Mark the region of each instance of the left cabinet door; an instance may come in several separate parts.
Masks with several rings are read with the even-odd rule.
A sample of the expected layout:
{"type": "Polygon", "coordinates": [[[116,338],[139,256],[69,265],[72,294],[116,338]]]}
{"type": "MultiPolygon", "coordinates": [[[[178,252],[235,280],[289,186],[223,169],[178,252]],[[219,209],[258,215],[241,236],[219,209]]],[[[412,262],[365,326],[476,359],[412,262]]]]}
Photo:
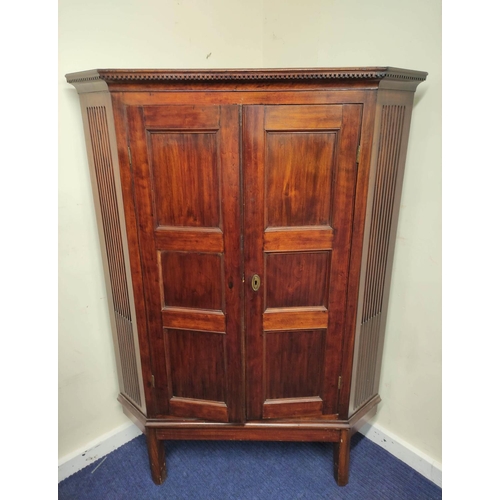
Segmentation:
{"type": "Polygon", "coordinates": [[[156,400],[156,418],[165,416],[203,419],[225,422],[242,422],[244,418],[242,350],[241,343],[242,285],[241,242],[239,106],[168,105],[164,106],[132,106],[127,109],[128,133],[142,266],[156,400]]]}

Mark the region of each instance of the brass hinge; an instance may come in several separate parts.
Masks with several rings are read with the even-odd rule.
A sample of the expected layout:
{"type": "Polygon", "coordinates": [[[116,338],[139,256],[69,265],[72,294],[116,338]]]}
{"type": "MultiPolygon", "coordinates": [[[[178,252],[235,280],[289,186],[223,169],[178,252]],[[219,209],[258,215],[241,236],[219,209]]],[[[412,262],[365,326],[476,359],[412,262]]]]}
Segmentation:
{"type": "Polygon", "coordinates": [[[339,376],[338,383],[338,390],[340,391],[342,384],[342,376],[339,376]]]}
{"type": "Polygon", "coordinates": [[[151,383],[153,388],[155,388],[155,379],[154,375],[151,375],[151,383]]]}
{"type": "Polygon", "coordinates": [[[128,147],[128,151],[129,163],[130,167],[132,167],[132,163],[131,150],[129,145],[128,147]]]}
{"type": "Polygon", "coordinates": [[[356,163],[358,163],[359,165],[360,159],[360,153],[361,147],[359,144],[357,148],[356,159],[356,163]]]}

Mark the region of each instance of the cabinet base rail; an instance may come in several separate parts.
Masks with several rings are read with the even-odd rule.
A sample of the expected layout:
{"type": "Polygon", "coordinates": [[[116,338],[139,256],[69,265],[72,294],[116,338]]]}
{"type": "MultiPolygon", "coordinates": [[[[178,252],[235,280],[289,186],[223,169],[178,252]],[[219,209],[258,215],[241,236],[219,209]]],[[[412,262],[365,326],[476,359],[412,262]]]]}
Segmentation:
{"type": "Polygon", "coordinates": [[[374,396],[347,420],[323,420],[315,419],[296,421],[290,420],[250,421],[243,423],[224,423],[194,420],[168,420],[148,419],[121,394],[118,399],[122,405],[124,412],[146,435],[152,479],[157,486],[163,483],[167,475],[164,440],[219,440],[317,442],[333,442],[333,473],[338,486],[346,486],[349,478],[350,439],[370,418],[376,414],[378,404],[381,400],[378,395],[374,396]]]}

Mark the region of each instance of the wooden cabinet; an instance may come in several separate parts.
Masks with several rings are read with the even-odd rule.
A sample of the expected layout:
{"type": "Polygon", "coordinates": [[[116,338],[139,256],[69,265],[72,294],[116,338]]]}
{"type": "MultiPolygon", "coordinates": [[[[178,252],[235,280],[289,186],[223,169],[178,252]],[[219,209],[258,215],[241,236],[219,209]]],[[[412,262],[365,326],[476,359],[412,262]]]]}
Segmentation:
{"type": "Polygon", "coordinates": [[[163,442],[168,439],[211,439],[325,441],[334,443],[334,472],[339,485],[348,483],[349,437],[376,412],[381,361],[393,252],[414,92],[427,73],[391,68],[359,68],[351,69],[237,70],[96,70],[66,75],[79,92],[103,253],[120,386],[119,399],[126,414],[147,434],[153,480],[160,485],[166,474],[163,442]]]}

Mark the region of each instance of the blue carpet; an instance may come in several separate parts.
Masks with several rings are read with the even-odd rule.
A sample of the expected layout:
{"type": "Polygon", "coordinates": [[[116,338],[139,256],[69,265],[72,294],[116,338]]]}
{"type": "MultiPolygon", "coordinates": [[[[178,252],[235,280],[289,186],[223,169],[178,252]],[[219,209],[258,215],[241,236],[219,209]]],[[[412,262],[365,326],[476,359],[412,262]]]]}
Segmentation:
{"type": "Polygon", "coordinates": [[[108,455],[104,462],[96,469],[102,460],[97,461],[63,481],[59,485],[59,500],[96,500],[109,499],[152,500],[156,499],[183,500],[259,500],[332,499],[393,500],[442,499],[441,489],[380,447],[358,433],[352,438],[350,482],[346,487],[338,487],[334,480],[332,470],[332,444],[326,443],[237,442],[223,441],[167,441],[167,478],[163,485],[157,486],[151,481],[145,438],[140,436],[108,455]]]}

